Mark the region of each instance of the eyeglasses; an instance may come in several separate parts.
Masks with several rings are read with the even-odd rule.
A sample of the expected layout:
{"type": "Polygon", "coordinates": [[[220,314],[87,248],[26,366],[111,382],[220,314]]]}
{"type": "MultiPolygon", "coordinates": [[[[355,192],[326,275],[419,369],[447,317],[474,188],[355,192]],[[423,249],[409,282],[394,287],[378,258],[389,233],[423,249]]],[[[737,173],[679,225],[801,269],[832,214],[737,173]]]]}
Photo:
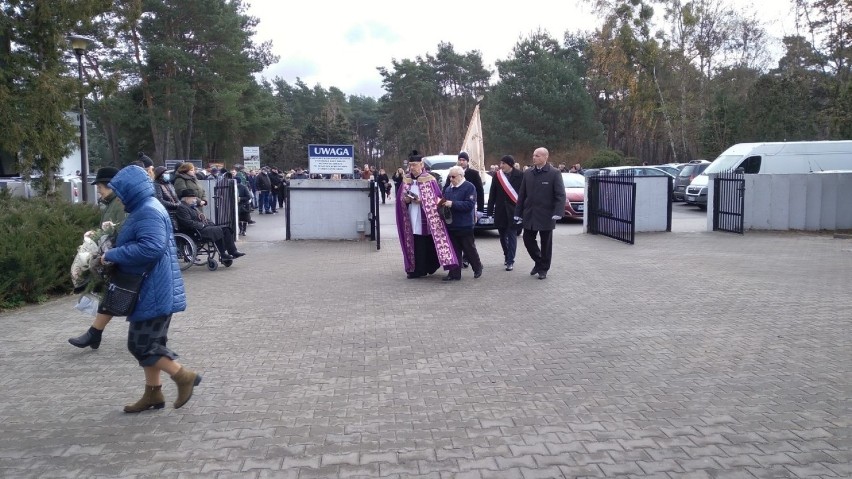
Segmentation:
{"type": "Polygon", "coordinates": [[[449,175],[448,177],[451,179],[453,179],[459,176],[457,175],[449,175]]]}

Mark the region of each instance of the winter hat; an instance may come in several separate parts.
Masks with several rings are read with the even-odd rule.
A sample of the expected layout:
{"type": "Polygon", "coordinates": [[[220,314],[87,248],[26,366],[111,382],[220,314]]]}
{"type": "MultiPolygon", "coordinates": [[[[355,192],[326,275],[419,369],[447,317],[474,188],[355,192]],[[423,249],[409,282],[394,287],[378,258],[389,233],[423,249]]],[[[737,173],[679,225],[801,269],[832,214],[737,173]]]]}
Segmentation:
{"type": "Polygon", "coordinates": [[[95,180],[90,184],[94,185],[100,183],[109,183],[119,170],[114,167],[104,167],[99,169],[98,169],[95,180]]]}
{"type": "Polygon", "coordinates": [[[469,156],[467,152],[460,152],[458,155],[458,159],[463,159],[467,161],[470,161],[469,156]]]}
{"type": "Polygon", "coordinates": [[[515,162],[514,158],[510,155],[506,155],[501,158],[501,162],[503,162],[507,164],[512,167],[514,167],[515,163],[515,162]]]}
{"type": "Polygon", "coordinates": [[[138,160],[142,162],[145,168],[153,167],[154,163],[152,159],[140,151],[138,154],[138,160]]]}

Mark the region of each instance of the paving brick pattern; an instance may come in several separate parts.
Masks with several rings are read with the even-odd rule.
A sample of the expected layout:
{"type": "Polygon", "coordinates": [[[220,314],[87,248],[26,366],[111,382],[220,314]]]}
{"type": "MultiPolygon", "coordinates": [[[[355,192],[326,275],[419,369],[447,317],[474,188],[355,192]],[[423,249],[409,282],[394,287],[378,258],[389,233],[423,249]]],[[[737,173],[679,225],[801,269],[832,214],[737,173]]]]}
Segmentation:
{"type": "MultiPolygon", "coordinates": [[[[600,237],[575,234],[577,225],[558,225],[552,272],[544,282],[527,275],[531,262],[520,244],[515,272],[504,272],[498,241],[493,234],[476,239],[486,270],[478,281],[465,269],[462,282],[443,283],[439,275],[419,280],[405,280],[394,231],[387,225],[381,251],[372,242],[283,242],[283,214],[259,217],[240,247],[250,254],[215,272],[195,267],[185,273],[190,307],[173,320],[169,341],[186,365],[204,374],[204,380],[186,407],[174,411],[175,386],[165,378],[166,409],[133,415],[121,413],[122,405],[141,396],[144,377],[125,347],[126,324],[118,319],[107,328],[99,351],[73,349],[65,339],[86,329],[90,319],[73,310],[72,296],[0,315],[0,477],[351,478],[551,478],[555,477],[720,478],[852,477],[852,241],[825,236],[794,233],[687,233],[639,235],[633,247],[600,237]]],[[[389,219],[392,204],[381,211],[389,219]]]]}

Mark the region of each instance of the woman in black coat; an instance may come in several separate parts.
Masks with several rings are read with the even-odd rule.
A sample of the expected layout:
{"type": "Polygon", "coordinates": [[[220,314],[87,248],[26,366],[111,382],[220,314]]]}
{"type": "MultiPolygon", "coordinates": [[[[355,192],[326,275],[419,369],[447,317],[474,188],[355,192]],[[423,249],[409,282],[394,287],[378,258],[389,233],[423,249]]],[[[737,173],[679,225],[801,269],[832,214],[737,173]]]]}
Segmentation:
{"type": "MultiPolygon", "coordinates": [[[[394,193],[399,191],[401,184],[405,175],[403,168],[398,168],[396,172],[392,177],[392,179],[395,188],[394,193]]],[[[397,193],[394,195],[398,195],[397,193]]]]}
{"type": "Polygon", "coordinates": [[[377,183],[380,190],[382,200],[382,204],[385,204],[386,198],[390,193],[389,189],[390,185],[390,180],[384,169],[380,168],[376,178],[377,183]]]}
{"type": "Polygon", "coordinates": [[[180,201],[174,187],[165,175],[167,169],[162,166],[157,166],[154,171],[154,179],[155,193],[156,197],[166,209],[172,220],[173,226],[177,230],[176,224],[175,215],[178,208],[180,201]]]}
{"type": "Polygon", "coordinates": [[[247,226],[251,220],[250,216],[252,195],[248,187],[243,183],[241,177],[236,178],[238,194],[238,210],[239,232],[239,236],[246,236],[246,232],[247,226]]]}

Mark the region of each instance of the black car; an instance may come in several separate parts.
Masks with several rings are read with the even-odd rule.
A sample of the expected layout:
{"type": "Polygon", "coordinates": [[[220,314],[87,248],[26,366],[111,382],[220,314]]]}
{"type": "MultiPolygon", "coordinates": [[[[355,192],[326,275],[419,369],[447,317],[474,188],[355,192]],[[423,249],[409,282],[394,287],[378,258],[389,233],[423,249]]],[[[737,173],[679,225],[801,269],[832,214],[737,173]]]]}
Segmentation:
{"type": "Polygon", "coordinates": [[[674,181],[674,185],[673,196],[675,201],[685,201],[685,193],[686,189],[694,178],[703,172],[711,163],[705,160],[693,160],[683,167],[674,181]]]}

